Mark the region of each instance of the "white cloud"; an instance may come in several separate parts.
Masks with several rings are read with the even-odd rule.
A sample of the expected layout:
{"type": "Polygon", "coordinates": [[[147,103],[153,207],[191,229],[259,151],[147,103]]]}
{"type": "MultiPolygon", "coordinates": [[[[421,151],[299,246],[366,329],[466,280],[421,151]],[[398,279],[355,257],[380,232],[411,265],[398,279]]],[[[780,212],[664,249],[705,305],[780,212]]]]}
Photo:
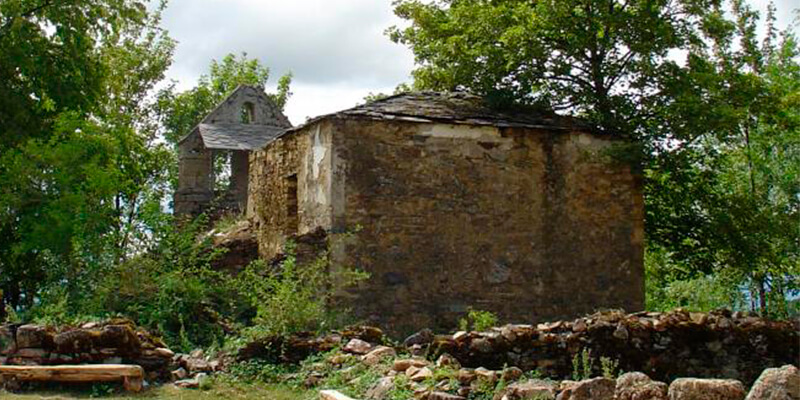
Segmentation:
{"type": "Polygon", "coordinates": [[[294,123],[302,122],[307,115],[313,116],[353,105],[370,91],[390,90],[399,83],[410,80],[409,73],[413,66],[413,56],[407,48],[391,42],[383,33],[388,26],[403,23],[393,15],[391,1],[361,0],[172,0],[164,14],[164,26],[178,42],[174,63],[167,76],[179,81],[179,88],[193,87],[200,74],[204,73],[212,59],[219,59],[230,53],[247,52],[250,57],[256,57],[271,69],[271,82],[290,70],[294,74],[293,95],[286,111],[294,123]]]}
{"type": "MultiPolygon", "coordinates": [[[[164,15],[163,24],[179,42],[172,67],[167,74],[168,78],[177,80],[179,89],[191,88],[213,59],[220,59],[229,53],[245,52],[261,60],[272,72],[271,82],[275,83],[278,77],[289,71],[294,72],[293,95],[287,106],[287,115],[295,125],[304,122],[306,118],[351,107],[370,92],[390,92],[397,84],[410,81],[409,73],[413,67],[413,54],[403,46],[392,43],[383,33],[388,26],[405,24],[392,14],[391,0],[171,0],[164,15]]],[[[794,19],[795,0],[778,0],[778,27],[782,29],[794,19]]],[[[764,15],[768,0],[752,0],[752,4],[764,15]]]]}

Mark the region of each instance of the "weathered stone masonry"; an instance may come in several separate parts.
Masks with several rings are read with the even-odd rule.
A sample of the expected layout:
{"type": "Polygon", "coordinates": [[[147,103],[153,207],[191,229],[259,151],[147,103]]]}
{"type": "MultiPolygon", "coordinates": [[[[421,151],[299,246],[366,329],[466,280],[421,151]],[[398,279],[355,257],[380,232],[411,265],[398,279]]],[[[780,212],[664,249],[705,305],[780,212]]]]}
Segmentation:
{"type": "Polygon", "coordinates": [[[178,188],[174,197],[174,209],[176,214],[200,214],[215,206],[218,211],[228,211],[237,212],[245,210],[249,191],[249,155],[252,151],[263,148],[266,143],[291,126],[288,120],[266,95],[262,88],[242,85],[238,87],[183,138],[178,142],[179,166],[178,188]],[[215,176],[214,159],[222,156],[229,156],[230,178],[226,183],[227,189],[221,192],[214,186],[219,177],[215,176]]]}
{"type": "Polygon", "coordinates": [[[257,228],[261,256],[270,257],[277,253],[288,237],[321,229],[338,233],[360,226],[361,230],[331,252],[333,264],[354,266],[368,271],[372,278],[352,291],[354,311],[361,317],[399,333],[422,327],[450,327],[470,307],[498,312],[505,320],[518,322],[573,316],[605,307],[618,307],[633,311],[643,309],[643,203],[639,178],[626,166],[607,156],[616,141],[591,132],[576,120],[544,114],[503,114],[484,109],[477,98],[464,95],[413,94],[398,96],[317,119],[284,134],[251,157],[251,185],[248,215],[257,228]]]}

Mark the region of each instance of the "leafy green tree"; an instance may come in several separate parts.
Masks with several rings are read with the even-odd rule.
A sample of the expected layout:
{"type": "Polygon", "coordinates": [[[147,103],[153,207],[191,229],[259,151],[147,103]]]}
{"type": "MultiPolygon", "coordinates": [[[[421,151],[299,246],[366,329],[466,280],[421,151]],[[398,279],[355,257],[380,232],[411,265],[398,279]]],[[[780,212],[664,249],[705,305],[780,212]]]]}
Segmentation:
{"type": "Polygon", "coordinates": [[[418,68],[413,72],[415,87],[442,90],[464,89],[483,95],[501,104],[515,102],[544,104],[556,110],[569,110],[597,122],[602,127],[618,133],[628,133],[639,126],[639,121],[653,113],[648,104],[658,103],[661,93],[659,81],[678,65],[669,57],[671,51],[687,48],[700,40],[695,25],[702,23],[705,9],[718,6],[719,0],[652,1],[584,0],[550,1],[485,0],[475,1],[443,0],[428,2],[401,0],[395,2],[397,15],[412,22],[408,28],[390,28],[389,33],[393,41],[407,45],[414,51],[418,68]]]}
{"type": "Polygon", "coordinates": [[[143,2],[122,0],[69,2],[0,1],[0,101],[0,178],[4,183],[0,195],[0,287],[8,304],[16,308],[30,307],[51,288],[59,288],[72,304],[76,297],[91,290],[94,278],[111,264],[135,252],[134,237],[144,238],[148,235],[143,214],[159,212],[157,188],[170,153],[155,141],[154,123],[145,105],[146,93],[159,81],[170,62],[174,44],[158,26],[163,3],[151,13],[143,2]]]}
{"type": "Polygon", "coordinates": [[[778,316],[787,316],[787,295],[797,295],[800,245],[798,206],[800,199],[798,172],[800,144],[798,137],[797,101],[800,85],[797,41],[788,29],[780,35],[780,43],[774,28],[774,7],[770,7],[767,17],[767,37],[760,45],[756,38],[757,16],[743,1],[732,1],[732,20],[718,19],[714,29],[708,29],[713,51],[692,53],[687,75],[692,76],[700,90],[684,88],[680,98],[684,105],[672,109],[676,117],[693,113],[713,122],[707,125],[675,126],[694,132],[694,140],[680,149],[658,157],[648,171],[654,184],[648,188],[648,225],[653,252],[671,248],[670,261],[655,272],[656,277],[664,274],[664,266],[679,280],[655,280],[665,287],[680,286],[680,279],[699,284],[705,281],[698,271],[713,275],[712,281],[726,282],[731,299],[744,289],[750,294],[751,309],[778,316]],[[691,162],[673,164],[680,157],[691,162]],[[669,176],[684,174],[680,180],[669,176]]]}
{"type": "MultiPolygon", "coordinates": [[[[196,125],[220,102],[241,84],[265,87],[271,72],[257,59],[249,59],[245,52],[238,57],[230,53],[220,61],[212,60],[209,69],[209,74],[200,76],[198,84],[195,88],[182,92],[177,92],[174,82],[168,87],[159,92],[156,110],[161,120],[164,136],[168,142],[174,144],[191,130],[196,125]]],[[[278,79],[277,92],[268,95],[282,110],[291,94],[290,88],[292,76],[290,72],[278,79]]]]}

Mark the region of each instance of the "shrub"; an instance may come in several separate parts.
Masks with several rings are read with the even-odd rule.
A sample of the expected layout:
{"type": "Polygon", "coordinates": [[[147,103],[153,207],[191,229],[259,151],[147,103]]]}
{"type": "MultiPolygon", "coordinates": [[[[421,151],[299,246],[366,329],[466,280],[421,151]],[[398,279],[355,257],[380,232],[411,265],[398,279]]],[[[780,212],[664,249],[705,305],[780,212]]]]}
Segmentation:
{"type": "Polygon", "coordinates": [[[294,243],[289,242],[285,247],[286,257],[277,269],[271,270],[263,260],[258,260],[250,264],[236,279],[236,286],[241,293],[247,296],[250,302],[256,309],[255,326],[248,331],[256,336],[267,335],[285,335],[302,331],[320,331],[343,325],[346,321],[343,316],[346,311],[334,304],[333,297],[335,293],[368,277],[366,273],[350,268],[331,268],[328,259],[329,252],[325,251],[311,263],[300,266],[297,262],[294,243]]]}
{"type": "Polygon", "coordinates": [[[130,318],[140,325],[163,336],[168,345],[182,351],[189,351],[194,348],[220,344],[233,322],[248,323],[254,312],[246,301],[239,295],[227,274],[212,269],[211,263],[221,252],[213,248],[209,237],[203,235],[206,220],[202,217],[191,222],[165,230],[156,247],[150,251],[136,256],[120,264],[107,274],[99,284],[89,304],[84,305],[83,309],[94,315],[120,315],[130,318]]]}
{"type": "Polygon", "coordinates": [[[459,320],[459,329],[463,331],[473,330],[478,331],[485,331],[490,329],[493,327],[498,325],[498,319],[496,315],[488,311],[477,310],[469,308],[466,316],[459,320]]]}

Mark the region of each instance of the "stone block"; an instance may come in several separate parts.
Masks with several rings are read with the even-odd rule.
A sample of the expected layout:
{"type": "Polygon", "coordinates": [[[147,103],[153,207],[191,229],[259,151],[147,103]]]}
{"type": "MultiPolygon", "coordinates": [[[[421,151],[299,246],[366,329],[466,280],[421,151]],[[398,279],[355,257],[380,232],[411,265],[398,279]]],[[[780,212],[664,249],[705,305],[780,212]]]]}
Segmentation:
{"type": "Polygon", "coordinates": [[[599,377],[593,379],[585,380],[575,383],[561,392],[558,396],[556,400],[614,400],[616,381],[607,378],[599,377]]]}
{"type": "Polygon", "coordinates": [[[800,400],[800,372],[797,367],[790,365],[786,365],[780,368],[770,368],[765,370],[754,384],[745,400],[800,400]]]}
{"type": "Polygon", "coordinates": [[[715,379],[679,378],[672,382],[669,387],[669,400],[743,400],[746,394],[743,384],[737,380],[715,379]]]}

